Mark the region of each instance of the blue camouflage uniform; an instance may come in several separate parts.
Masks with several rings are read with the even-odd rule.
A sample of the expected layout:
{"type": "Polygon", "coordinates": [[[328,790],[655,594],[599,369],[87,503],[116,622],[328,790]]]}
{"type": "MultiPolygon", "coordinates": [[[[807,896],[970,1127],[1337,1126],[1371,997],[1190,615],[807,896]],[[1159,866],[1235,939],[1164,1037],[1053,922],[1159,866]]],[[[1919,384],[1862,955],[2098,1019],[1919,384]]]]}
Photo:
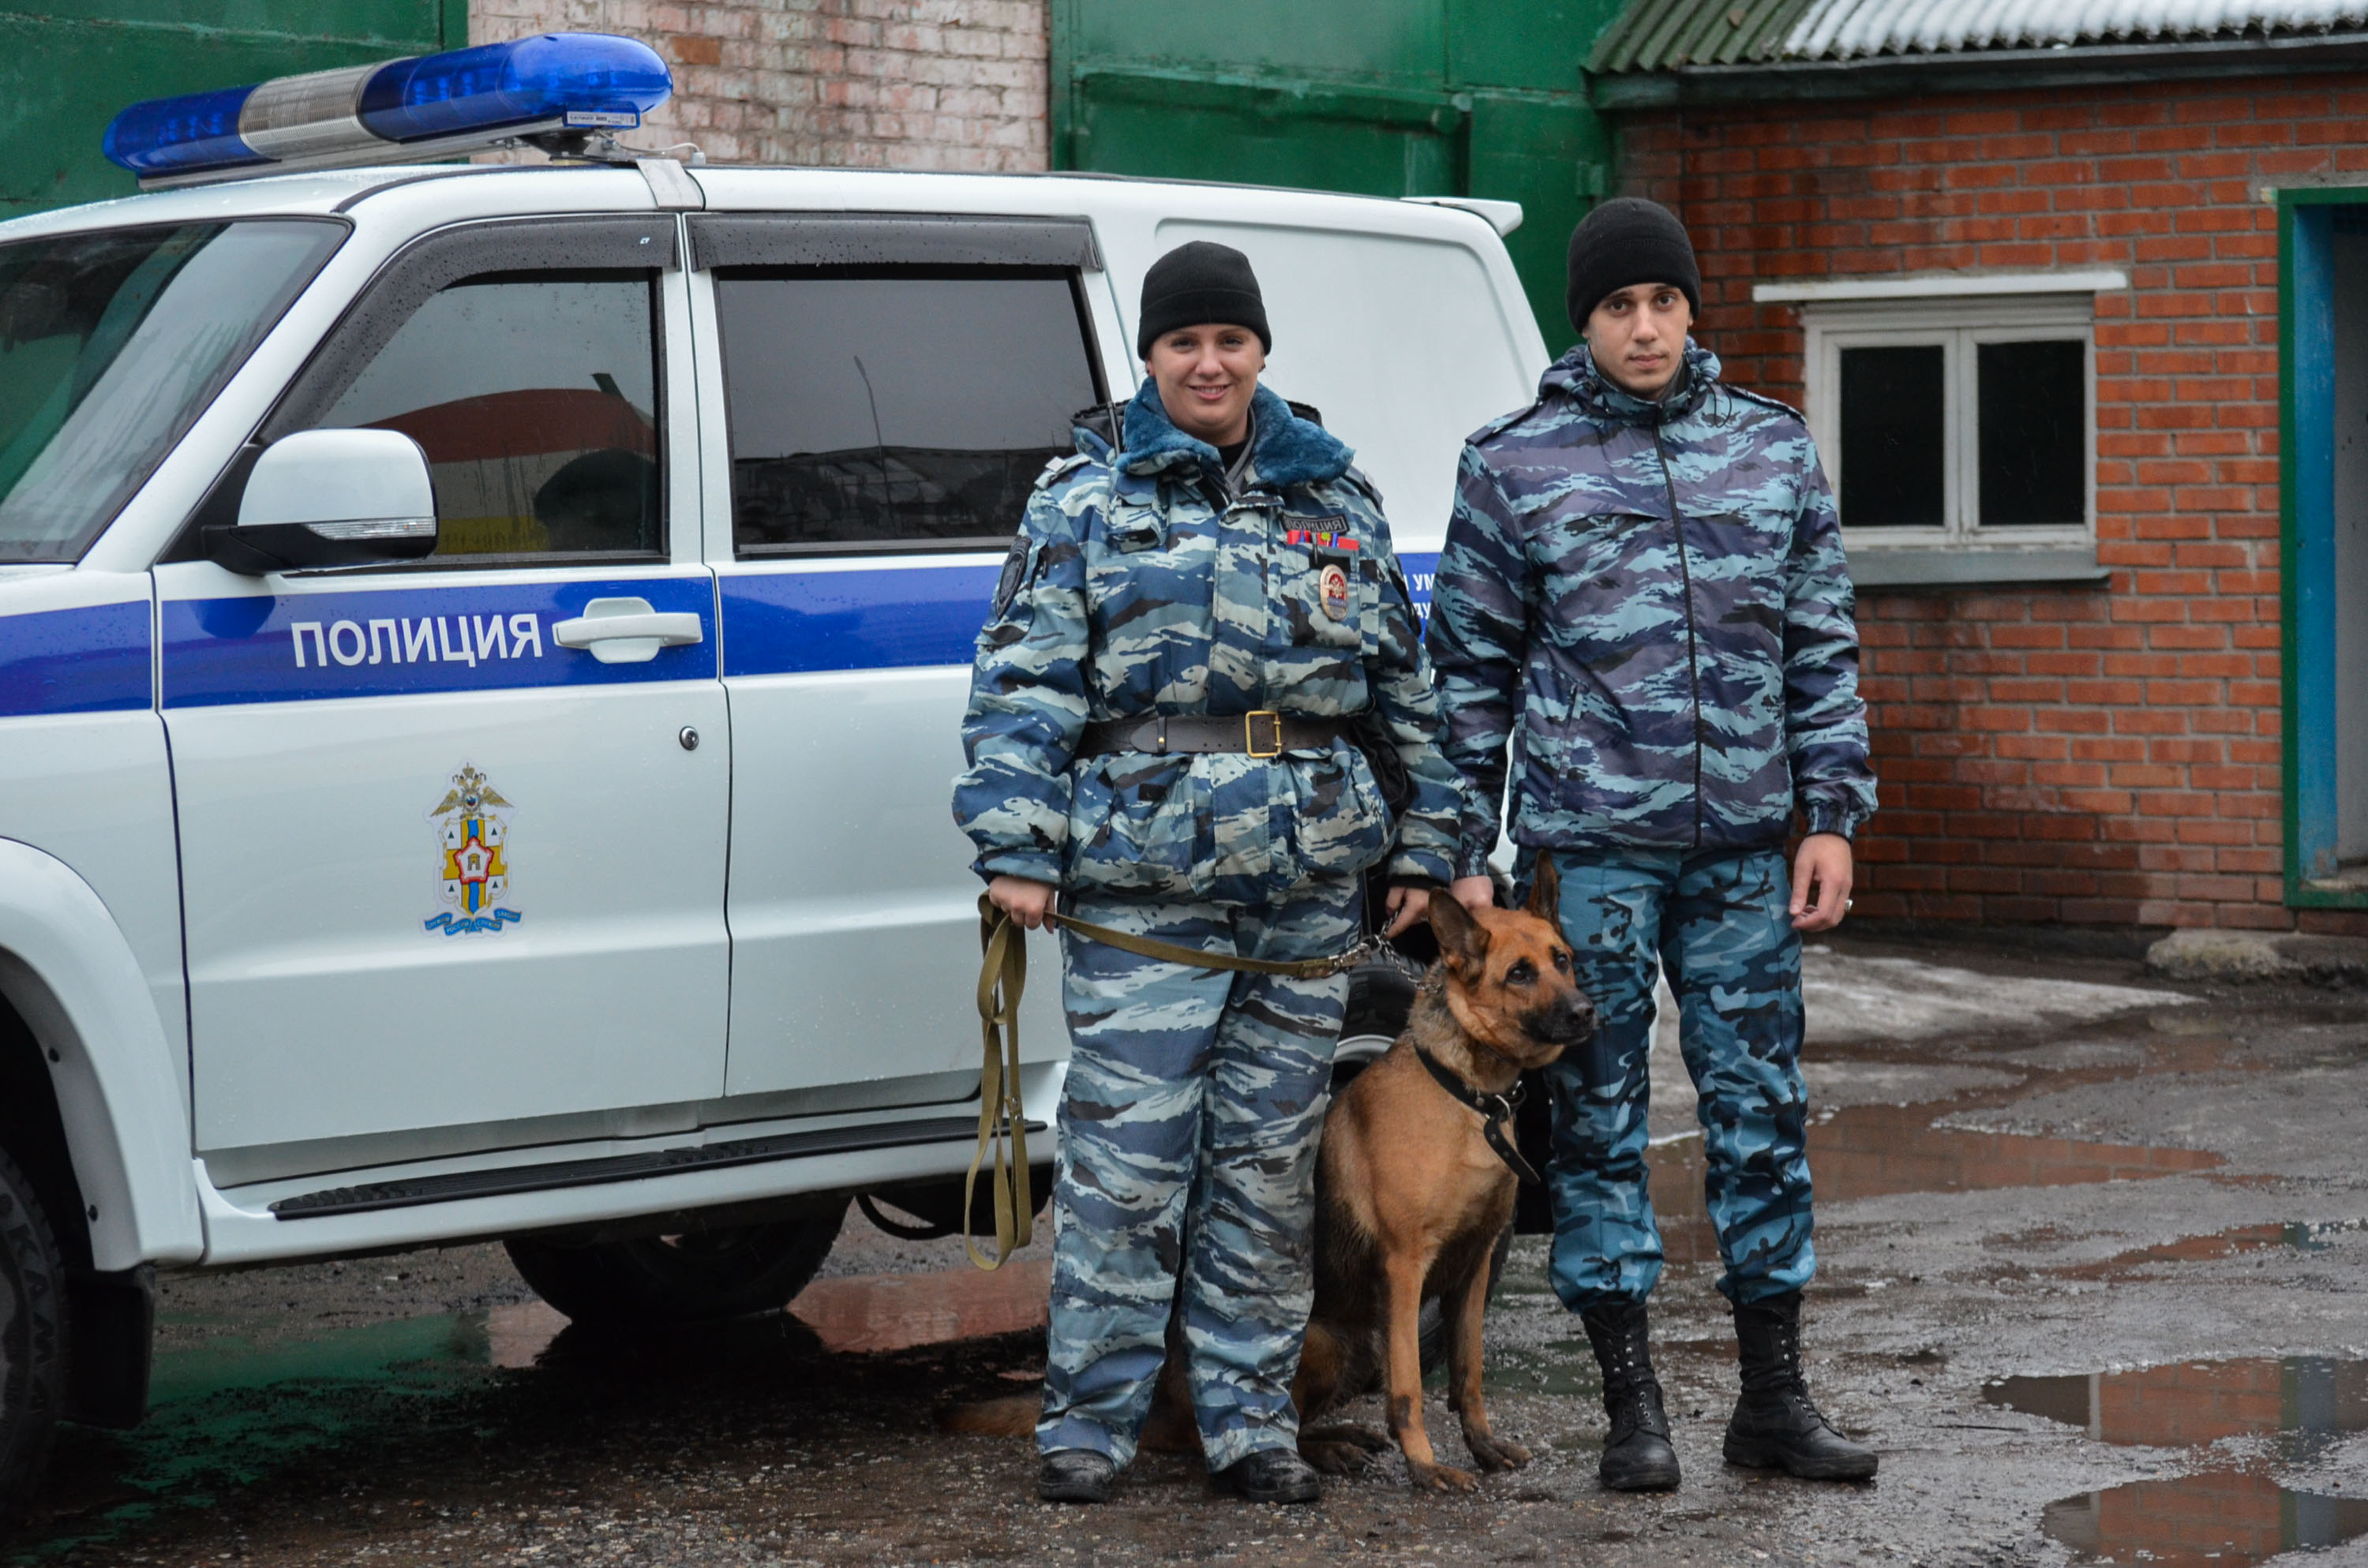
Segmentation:
{"type": "Polygon", "coordinates": [[[1740,1303],[1797,1290],[1814,1273],[1801,1045],[1800,940],[1791,927],[1783,843],[1797,813],[1808,832],[1850,835],[1874,811],[1850,581],[1833,502],[1804,422],[1786,405],[1720,384],[1718,360],[1688,340],[1682,381],[1659,403],[1634,398],[1600,376],[1583,342],[1546,371],[1537,403],[1470,437],[1436,585],[1428,640],[1448,716],[1447,755],[1467,783],[1456,872],[1485,871],[1512,760],[1511,838],[1555,856],[1564,923],[1602,1021],[1594,1040],[1551,1069],[1554,1098],[1553,1284],[1571,1309],[1647,1295],[1664,1259],[1645,1187],[1647,1063],[1656,970],[1664,966],[1679,1006],[1682,1053],[1699,1088],[1711,1210],[1726,1268],[1719,1289],[1740,1303]]]}
{"type": "MultiPolygon", "coordinates": [[[[953,811],[980,849],[975,869],[1058,884],[1076,917],[1214,952],[1277,959],[1326,956],[1352,946],[1360,932],[1360,872],[1388,856],[1394,876],[1445,880],[1460,807],[1457,780],[1438,750],[1439,708],[1379,501],[1341,443],[1261,388],[1247,466],[1231,491],[1216,449],[1176,429],[1149,381],[1126,411],[1121,452],[1080,430],[1080,450],[1040,479],[980,637],[953,811]],[[1346,739],[1276,756],[1075,755],[1087,722],[1156,714],[1345,716],[1372,708],[1413,779],[1414,800],[1393,824],[1366,756],[1346,739]],[[1325,565],[1345,565],[1349,602],[1325,608],[1325,565]]],[[[1290,1392],[1311,1300],[1312,1176],[1347,983],[1235,973],[1150,960],[1064,932],[1064,998],[1073,1048],[1062,1112],[1043,1449],[1091,1449],[1126,1464],[1148,1407],[1179,1284],[1195,1409],[1212,1470],[1297,1439],[1290,1392]]]]}

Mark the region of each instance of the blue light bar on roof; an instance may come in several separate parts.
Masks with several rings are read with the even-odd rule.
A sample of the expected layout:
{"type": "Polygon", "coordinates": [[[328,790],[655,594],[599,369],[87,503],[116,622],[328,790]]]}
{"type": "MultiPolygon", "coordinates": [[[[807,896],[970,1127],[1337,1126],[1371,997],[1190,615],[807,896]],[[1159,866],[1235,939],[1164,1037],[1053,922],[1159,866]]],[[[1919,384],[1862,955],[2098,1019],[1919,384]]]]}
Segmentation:
{"type": "Polygon", "coordinates": [[[472,137],[488,144],[507,135],[547,131],[610,131],[638,127],[641,115],[671,96],[671,77],[660,56],[637,40],[612,34],[548,34],[421,57],[274,79],[258,85],[141,102],[120,112],[102,136],[105,155],[144,179],[289,167],[336,166],[421,154],[452,155],[472,137]]]}

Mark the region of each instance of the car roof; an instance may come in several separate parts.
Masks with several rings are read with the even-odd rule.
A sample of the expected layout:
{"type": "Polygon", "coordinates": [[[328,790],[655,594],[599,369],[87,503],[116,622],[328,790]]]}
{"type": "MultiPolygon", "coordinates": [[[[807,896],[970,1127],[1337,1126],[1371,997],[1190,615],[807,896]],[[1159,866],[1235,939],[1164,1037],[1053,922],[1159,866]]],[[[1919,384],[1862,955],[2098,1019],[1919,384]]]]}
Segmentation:
{"type": "MultiPolygon", "coordinates": [[[[997,174],[733,165],[697,165],[685,170],[703,187],[708,210],[795,208],[823,210],[1028,212],[1092,215],[1110,210],[1242,214],[1326,226],[1441,236],[1474,220],[1493,227],[1488,215],[1474,207],[1284,187],[1080,173],[997,174]]],[[[255,176],[80,205],[0,222],[0,243],[95,229],[276,216],[325,216],[356,211],[393,192],[408,198],[393,205],[417,210],[437,207],[464,180],[472,187],[455,216],[479,216],[515,201],[519,211],[543,210],[546,199],[566,193],[563,207],[579,210],[586,203],[645,211],[654,207],[645,184],[632,165],[401,165],[255,176]]]]}

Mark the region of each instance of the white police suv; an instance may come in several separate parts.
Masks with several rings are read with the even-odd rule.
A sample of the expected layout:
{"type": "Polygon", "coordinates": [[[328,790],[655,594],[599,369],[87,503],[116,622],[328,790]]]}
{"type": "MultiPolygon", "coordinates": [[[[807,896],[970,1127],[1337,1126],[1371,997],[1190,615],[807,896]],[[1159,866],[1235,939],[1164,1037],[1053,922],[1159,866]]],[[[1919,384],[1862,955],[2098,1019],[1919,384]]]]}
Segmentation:
{"type": "MultiPolygon", "coordinates": [[[[973,637],[1032,480],[1070,441],[1071,412],[1132,395],[1131,312],[1145,267],[1183,239],[1221,238],[1253,256],[1278,330],[1269,382],[1322,410],[1384,489],[1410,573],[1428,585],[1463,432],[1529,398],[1545,351],[1497,234],[1519,210],[1176,183],[689,167],[604,145],[668,89],[657,57],[630,40],[568,34],[134,107],[110,127],[107,149],[150,193],[0,224],[0,1505],[28,1483],[55,1418],[128,1424],[143,1410],[154,1274],[506,1237],[527,1279],[571,1315],[680,1320],[780,1306],[818,1266],[856,1194],[953,1228],[979,1113],[976,884],[948,807],[973,637]],[[525,142],[559,154],[549,165],[386,166],[525,142]]],[[[1064,1044],[1051,985],[1029,998],[1026,1113],[1050,1119],[1064,1044]]]]}

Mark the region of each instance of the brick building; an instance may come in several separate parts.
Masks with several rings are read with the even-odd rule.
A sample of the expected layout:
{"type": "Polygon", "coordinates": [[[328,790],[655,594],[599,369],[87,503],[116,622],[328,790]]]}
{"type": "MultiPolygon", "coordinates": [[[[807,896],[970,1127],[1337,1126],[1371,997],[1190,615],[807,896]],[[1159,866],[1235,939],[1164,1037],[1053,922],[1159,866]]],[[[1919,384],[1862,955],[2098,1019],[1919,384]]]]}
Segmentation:
{"type": "Polygon", "coordinates": [[[1701,335],[1737,381],[1804,406],[1838,485],[1854,570],[1884,808],[1863,844],[1859,914],[1874,917],[2368,931],[2368,478],[2359,427],[2368,416],[2368,261],[2350,202],[2368,183],[2368,13],[2289,28],[2278,0],[2205,7],[2173,0],[2131,6],[2121,37],[2078,33],[2080,7],[1900,0],[1794,0],[1744,8],[1720,0],[1638,0],[1595,48],[1595,101],[1621,129],[1620,186],[1678,209],[1701,245],[1706,293],[1701,335]]]}
{"type": "Polygon", "coordinates": [[[603,30],[642,38],[666,57],[676,80],[676,96],[650,116],[643,145],[677,138],[696,143],[712,162],[1008,172],[1041,171],[1047,166],[1047,0],[471,0],[470,41],[493,42],[548,30],[603,30]]]}

